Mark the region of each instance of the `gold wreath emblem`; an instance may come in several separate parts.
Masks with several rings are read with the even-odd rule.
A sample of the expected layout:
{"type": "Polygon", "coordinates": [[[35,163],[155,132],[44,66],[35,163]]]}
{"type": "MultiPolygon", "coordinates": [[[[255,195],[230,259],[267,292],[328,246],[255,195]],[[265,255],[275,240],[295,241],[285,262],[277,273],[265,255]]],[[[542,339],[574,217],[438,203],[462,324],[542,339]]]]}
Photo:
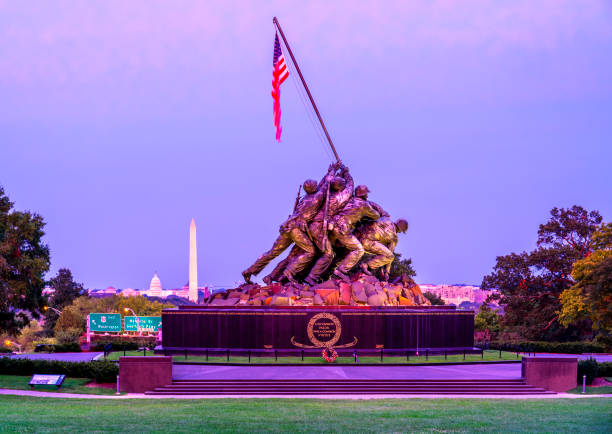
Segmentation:
{"type": "Polygon", "coordinates": [[[307,327],[307,333],[310,340],[315,346],[320,347],[331,347],[339,341],[341,334],[342,329],[341,324],[339,320],[335,315],[328,313],[320,313],[313,316],[309,321],[307,327]],[[321,319],[328,319],[332,321],[335,327],[335,332],[333,337],[329,340],[324,342],[319,340],[314,334],[314,326],[316,322],[321,319]]]}

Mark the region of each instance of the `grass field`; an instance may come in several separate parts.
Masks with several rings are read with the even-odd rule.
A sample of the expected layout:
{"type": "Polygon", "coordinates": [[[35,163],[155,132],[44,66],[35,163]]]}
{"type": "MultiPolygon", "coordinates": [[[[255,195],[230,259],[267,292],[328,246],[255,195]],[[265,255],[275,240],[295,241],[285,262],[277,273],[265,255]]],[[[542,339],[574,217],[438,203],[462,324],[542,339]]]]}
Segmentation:
{"type": "Polygon", "coordinates": [[[612,400],[600,398],[569,400],[486,400],[449,399],[427,400],[416,399],[404,400],[330,400],[278,399],[140,400],[91,400],[0,396],[0,432],[97,432],[106,431],[129,432],[258,432],[266,431],[287,432],[368,432],[376,431],[413,432],[433,431],[472,432],[508,431],[547,432],[609,432],[612,428],[612,400]]]}
{"type": "MultiPolygon", "coordinates": [[[[116,391],[115,389],[104,388],[100,387],[87,387],[84,385],[92,381],[91,379],[79,378],[66,378],[59,392],[65,393],[77,393],[103,395],[114,395],[116,391]]],[[[31,376],[0,375],[0,388],[23,390],[30,390],[28,383],[31,378],[31,376]]],[[[34,390],[41,391],[45,391],[58,392],[57,386],[35,386],[34,390]]]]}
{"type": "MultiPolygon", "coordinates": [[[[385,355],[381,363],[380,356],[364,357],[359,357],[359,363],[390,364],[447,363],[479,362],[483,361],[515,361],[520,360],[515,353],[509,352],[501,352],[502,358],[499,357],[499,351],[493,351],[489,350],[484,352],[484,358],[481,358],[481,354],[466,354],[464,361],[463,354],[453,355],[448,355],[445,360],[444,355],[430,355],[426,358],[424,354],[418,357],[411,355],[408,362],[405,356],[399,357],[393,357],[385,355]]],[[[240,356],[234,356],[230,354],[229,363],[261,364],[278,363],[303,364],[328,364],[322,357],[305,357],[303,362],[300,357],[284,357],[279,354],[278,361],[275,361],[274,357],[251,357],[250,363],[248,357],[240,356]]],[[[188,355],[186,359],[184,355],[174,355],[174,361],[181,362],[227,363],[227,357],[223,355],[210,356],[207,361],[205,356],[199,356],[188,355]]],[[[355,364],[354,357],[338,357],[335,364],[355,364]]],[[[122,352],[113,352],[106,358],[109,360],[117,360],[125,354],[122,352]]],[[[128,356],[143,356],[143,352],[131,351],[124,353],[128,356]]],[[[153,352],[147,352],[147,356],[153,356],[153,352]]]]}

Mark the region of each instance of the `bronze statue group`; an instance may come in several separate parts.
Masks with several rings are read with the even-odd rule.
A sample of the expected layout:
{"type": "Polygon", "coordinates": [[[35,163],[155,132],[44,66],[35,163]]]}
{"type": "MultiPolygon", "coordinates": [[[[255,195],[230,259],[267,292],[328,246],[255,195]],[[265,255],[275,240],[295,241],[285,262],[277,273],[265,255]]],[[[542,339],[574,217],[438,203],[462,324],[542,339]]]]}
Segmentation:
{"type": "Polygon", "coordinates": [[[294,245],[288,256],[278,264],[272,272],[262,279],[268,284],[275,282],[303,282],[314,286],[330,273],[345,281],[349,281],[349,274],[358,264],[361,271],[369,276],[378,273],[378,279],[388,280],[391,264],[394,258],[394,250],[398,240],[397,233],[405,233],[408,228],[407,220],[401,219],[393,222],[387,213],[377,204],[368,199],[369,189],[364,184],[356,187],[347,167],[339,162],[330,166],[328,172],[319,183],[309,179],[302,185],[305,195],[297,200],[293,213],[279,228],[280,233],[270,250],[263,254],[248,268],[242,272],[245,282],[250,283],[251,276],[259,274],[268,264],[286,250],[289,246],[294,245]],[[365,254],[369,257],[360,263],[365,254]]]}

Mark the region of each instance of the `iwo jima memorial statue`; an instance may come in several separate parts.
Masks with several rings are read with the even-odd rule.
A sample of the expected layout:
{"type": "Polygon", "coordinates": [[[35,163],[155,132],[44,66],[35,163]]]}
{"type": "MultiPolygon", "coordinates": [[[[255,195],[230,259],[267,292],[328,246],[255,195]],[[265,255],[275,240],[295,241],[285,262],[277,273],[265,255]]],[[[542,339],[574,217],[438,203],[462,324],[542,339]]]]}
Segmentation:
{"type": "Polygon", "coordinates": [[[212,295],[203,305],[165,309],[162,314],[164,351],[256,350],[261,352],[293,349],[303,351],[334,347],[340,351],[368,350],[406,353],[432,351],[460,351],[473,349],[474,312],[458,311],[452,306],[431,306],[416,283],[405,274],[389,278],[398,237],[408,230],[408,222],[401,218],[395,220],[378,204],[370,200],[368,186],[355,184],[349,168],[342,164],[278,21],[274,18],[276,30],[273,64],[274,123],[276,127],[276,138],[280,141],[280,86],[290,73],[283,51],[289,55],[336,160],[320,181],[306,180],[300,188],[292,214],[280,225],[279,234],[272,247],[241,273],[246,283],[236,288],[212,295]],[[290,247],[290,252],[270,273],[263,277],[264,286],[250,280],[290,247]]]}

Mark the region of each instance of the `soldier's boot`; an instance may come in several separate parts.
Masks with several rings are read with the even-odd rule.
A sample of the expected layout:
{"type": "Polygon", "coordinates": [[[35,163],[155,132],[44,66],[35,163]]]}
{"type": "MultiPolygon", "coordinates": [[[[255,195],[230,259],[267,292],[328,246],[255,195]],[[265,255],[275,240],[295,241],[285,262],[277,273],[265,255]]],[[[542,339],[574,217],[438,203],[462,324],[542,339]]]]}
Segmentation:
{"type": "Polygon", "coordinates": [[[311,286],[314,286],[318,284],[319,283],[317,279],[312,278],[311,276],[308,276],[303,280],[311,286]]]}
{"type": "Polygon", "coordinates": [[[272,283],[272,276],[270,275],[265,276],[262,280],[268,285],[271,285],[272,283]]]}
{"type": "Polygon", "coordinates": [[[338,269],[334,270],[333,274],[338,277],[345,282],[350,284],[351,282],[349,276],[342,272],[338,269]]]}
{"type": "Polygon", "coordinates": [[[372,272],[368,269],[368,267],[366,263],[362,263],[360,266],[361,271],[365,274],[372,276],[372,272]]]}
{"type": "Polygon", "coordinates": [[[386,282],[390,281],[389,280],[389,276],[386,272],[384,268],[385,267],[381,267],[380,272],[381,279],[386,282]]]}
{"type": "Polygon", "coordinates": [[[287,279],[289,282],[290,283],[298,283],[295,279],[293,275],[289,272],[286,269],[283,273],[283,277],[287,279]]]}

